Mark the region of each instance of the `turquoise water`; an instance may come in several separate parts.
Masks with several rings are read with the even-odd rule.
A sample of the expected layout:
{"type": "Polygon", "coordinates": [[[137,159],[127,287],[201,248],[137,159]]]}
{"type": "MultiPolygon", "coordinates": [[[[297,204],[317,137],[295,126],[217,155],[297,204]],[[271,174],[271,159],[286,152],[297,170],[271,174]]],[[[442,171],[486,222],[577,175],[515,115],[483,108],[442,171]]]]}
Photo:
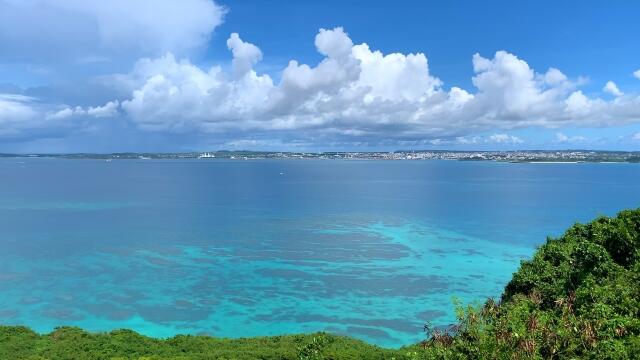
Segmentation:
{"type": "Polygon", "coordinates": [[[418,161],[236,161],[214,160],[174,161],[104,161],[47,159],[0,159],[0,324],[24,324],[44,333],[59,325],[73,325],[96,331],[126,327],[151,336],[166,337],[179,333],[208,334],[224,337],[269,335],[323,330],[347,334],[385,346],[398,346],[419,341],[424,322],[445,326],[454,322],[452,298],[471,303],[499,294],[522,258],[528,257],[547,235],[558,235],[574,222],[640,205],[640,165],[631,164],[511,164],[484,162],[418,161]]]}

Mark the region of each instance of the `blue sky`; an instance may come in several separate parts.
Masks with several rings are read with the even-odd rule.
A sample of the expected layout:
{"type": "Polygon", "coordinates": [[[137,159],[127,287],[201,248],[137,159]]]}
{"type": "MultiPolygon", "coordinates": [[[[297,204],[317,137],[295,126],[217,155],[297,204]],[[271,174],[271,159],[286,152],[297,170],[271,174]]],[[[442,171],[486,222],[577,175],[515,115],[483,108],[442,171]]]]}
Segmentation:
{"type": "Polygon", "coordinates": [[[222,61],[228,59],[225,42],[227,33],[237,32],[262,48],[268,61],[274,62],[280,67],[293,57],[310,64],[322,59],[310,40],[320,28],[344,27],[355,43],[366,42],[385,53],[396,52],[424,52],[430,60],[430,69],[448,84],[471,87],[471,55],[475,53],[490,55],[499,50],[505,50],[518,55],[536,69],[559,68],[569,77],[589,76],[593,82],[590,86],[591,91],[599,92],[605,82],[614,78],[618,85],[640,90],[640,84],[631,74],[640,66],[639,26],[640,3],[628,1],[467,1],[397,1],[392,3],[377,1],[269,1],[252,0],[219,2],[229,7],[229,13],[212,42],[208,56],[222,61]]]}
{"type": "Polygon", "coordinates": [[[229,149],[286,150],[367,150],[404,148],[465,149],[603,149],[640,150],[640,46],[639,3],[624,1],[513,2],[433,1],[228,1],[194,0],[153,2],[116,0],[109,2],[71,0],[0,0],[0,152],[171,151],[229,149]]]}

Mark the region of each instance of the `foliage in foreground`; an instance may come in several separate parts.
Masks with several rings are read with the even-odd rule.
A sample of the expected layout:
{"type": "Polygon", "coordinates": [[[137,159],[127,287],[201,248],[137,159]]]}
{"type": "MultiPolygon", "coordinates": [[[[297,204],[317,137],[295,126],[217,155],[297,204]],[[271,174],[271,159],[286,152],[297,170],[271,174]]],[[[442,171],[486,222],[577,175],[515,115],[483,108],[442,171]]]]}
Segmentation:
{"type": "Polygon", "coordinates": [[[523,262],[505,289],[499,304],[490,299],[482,306],[459,309],[459,323],[452,333],[435,332],[425,344],[424,358],[520,359],[586,358],[597,359],[640,359],[640,209],[622,211],[616,218],[601,217],[588,224],[576,224],[558,239],[550,239],[538,249],[531,260],[523,262]]]}
{"type": "Polygon", "coordinates": [[[203,336],[178,336],[166,340],[152,339],[125,329],[103,334],[91,334],[76,328],[60,328],[47,335],[39,335],[24,327],[0,327],[0,359],[551,359],[578,358],[601,359],[640,359],[640,209],[623,211],[616,218],[601,217],[590,223],[573,225],[561,238],[548,240],[529,261],[524,261],[507,286],[500,301],[489,300],[481,306],[458,307],[459,323],[448,331],[433,330],[426,326],[428,341],[396,350],[384,349],[353,339],[324,333],[240,339],[220,339],[203,336]]]}

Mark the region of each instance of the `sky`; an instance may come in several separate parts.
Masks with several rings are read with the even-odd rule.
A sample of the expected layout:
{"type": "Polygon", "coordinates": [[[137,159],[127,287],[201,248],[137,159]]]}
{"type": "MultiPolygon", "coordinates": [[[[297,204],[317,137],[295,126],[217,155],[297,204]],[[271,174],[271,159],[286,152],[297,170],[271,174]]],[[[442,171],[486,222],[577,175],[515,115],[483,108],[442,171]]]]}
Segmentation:
{"type": "Polygon", "coordinates": [[[640,150],[640,3],[628,1],[393,1],[173,0],[0,0],[0,152],[29,153],[152,151],[271,150],[307,151],[425,149],[487,150],[554,149],[640,150]]]}

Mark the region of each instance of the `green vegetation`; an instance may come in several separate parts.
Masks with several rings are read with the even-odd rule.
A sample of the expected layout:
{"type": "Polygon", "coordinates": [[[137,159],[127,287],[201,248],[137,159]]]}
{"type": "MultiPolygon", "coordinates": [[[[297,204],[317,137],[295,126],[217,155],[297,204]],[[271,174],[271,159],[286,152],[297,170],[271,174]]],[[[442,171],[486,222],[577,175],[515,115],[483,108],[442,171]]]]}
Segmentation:
{"type": "Polygon", "coordinates": [[[426,325],[427,339],[422,343],[395,350],[383,349],[354,339],[324,333],[242,339],[220,339],[203,336],[178,336],[165,340],[148,338],[125,329],[103,334],[91,334],[76,328],[59,328],[47,335],[39,335],[24,327],[0,327],[0,359],[546,359],[550,358],[565,359],[640,359],[640,209],[623,211],[616,218],[601,217],[588,224],[576,224],[558,239],[549,239],[529,261],[524,261],[507,286],[500,301],[488,300],[482,305],[458,306],[459,323],[448,331],[434,330],[426,325]]]}
{"type": "Polygon", "coordinates": [[[615,218],[602,217],[586,225],[578,224],[572,227],[560,239],[550,239],[540,247],[531,260],[523,262],[506,288],[499,304],[489,299],[484,305],[459,310],[460,321],[456,334],[436,333],[425,343],[427,358],[523,359],[574,358],[605,359],[640,359],[640,209],[623,211],[615,218]]]}
{"type": "Polygon", "coordinates": [[[203,336],[179,335],[169,339],[163,340],[146,337],[129,330],[118,330],[107,333],[97,334],[89,333],[77,328],[65,327],[59,328],[47,335],[39,335],[24,327],[0,327],[0,359],[79,359],[87,360],[102,359],[142,359],[146,360],[165,359],[180,360],[197,359],[384,359],[392,357],[396,351],[379,348],[354,339],[321,333],[305,335],[295,335],[238,339],[222,339],[203,336]]]}

